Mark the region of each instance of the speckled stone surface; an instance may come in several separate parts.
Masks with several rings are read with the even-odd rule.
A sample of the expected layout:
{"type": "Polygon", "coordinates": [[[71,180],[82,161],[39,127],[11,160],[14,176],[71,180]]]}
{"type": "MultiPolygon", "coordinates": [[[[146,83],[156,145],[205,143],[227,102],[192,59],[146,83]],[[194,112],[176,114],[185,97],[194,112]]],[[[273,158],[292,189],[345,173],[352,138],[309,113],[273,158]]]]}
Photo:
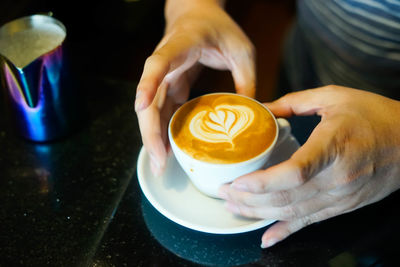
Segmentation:
{"type": "MultiPolygon", "coordinates": [[[[141,192],[135,175],[131,181],[115,215],[106,232],[93,260],[94,266],[276,266],[397,266],[399,249],[397,245],[400,240],[398,205],[400,198],[400,194],[396,193],[382,201],[351,213],[312,225],[293,235],[286,240],[269,249],[263,250],[259,248],[261,235],[266,229],[261,229],[247,233],[234,235],[217,235],[198,232],[178,225],[163,216],[152,206],[141,192]]],[[[313,118],[298,118],[291,121],[296,137],[301,140],[310,132],[317,120],[313,118]]]]}
{"type": "MultiPolygon", "coordinates": [[[[0,89],[0,266],[166,266],[308,266],[399,266],[400,220],[398,205],[400,201],[399,192],[380,202],[351,213],[309,226],[273,247],[265,250],[260,249],[260,239],[264,229],[237,235],[215,235],[197,232],[178,225],[166,218],[153,208],[141,192],[136,178],[136,163],[141,143],[137,120],[132,108],[136,83],[139,79],[145,58],[149,55],[162,34],[161,22],[151,24],[157,19],[162,20],[162,6],[159,1],[101,1],[95,6],[90,6],[90,10],[76,9],[72,16],[67,7],[71,4],[67,1],[26,1],[0,1],[0,12],[7,13],[7,19],[52,9],[59,19],[65,23],[70,34],[68,38],[72,43],[72,56],[78,59],[82,81],[79,85],[86,108],[82,110],[83,125],[66,138],[47,144],[38,144],[27,141],[16,136],[8,125],[3,107],[3,97],[0,89]],[[81,25],[89,27],[93,31],[89,32],[81,25]],[[23,3],[31,8],[25,9],[23,3]]],[[[294,133],[300,142],[305,142],[316,119],[298,118],[291,121],[294,133]]]]}
{"type": "Polygon", "coordinates": [[[86,265],[93,255],[128,184],[135,172],[137,155],[140,144],[140,139],[136,119],[132,111],[131,99],[134,93],[134,84],[117,84],[109,81],[99,80],[90,84],[96,93],[88,96],[87,119],[82,127],[67,138],[47,144],[35,144],[17,137],[6,124],[2,115],[0,122],[0,251],[0,265],[11,266],[18,264],[27,266],[38,265],[69,266],[86,265]]]}
{"type": "MultiPolygon", "coordinates": [[[[47,144],[36,144],[17,137],[8,126],[3,115],[0,120],[0,266],[197,266],[201,265],[226,266],[396,266],[399,249],[397,245],[400,240],[398,205],[400,198],[398,192],[381,202],[348,214],[310,226],[270,249],[261,250],[259,246],[263,229],[239,235],[215,235],[197,232],[180,226],[169,220],[156,211],[141,193],[136,177],[136,162],[141,144],[136,117],[132,110],[135,83],[90,77],[90,83],[85,84],[87,109],[82,114],[86,121],[80,129],[64,139],[47,144]]],[[[312,123],[303,118],[292,120],[295,135],[300,139],[309,131],[312,123]]]]}
{"type": "Polygon", "coordinates": [[[340,216],[308,227],[290,237],[286,240],[269,249],[261,250],[259,246],[261,234],[267,229],[262,229],[238,235],[216,235],[197,232],[178,225],[166,218],[153,208],[138,188],[137,179],[132,179],[130,184],[113,220],[107,230],[93,260],[94,266],[272,266],[397,266],[399,250],[397,244],[400,240],[400,233],[397,226],[400,221],[397,214],[397,205],[400,195],[393,195],[384,201],[349,214],[340,216]]]}
{"type": "Polygon", "coordinates": [[[341,266],[398,266],[398,260],[400,233],[398,226],[400,222],[397,209],[400,198],[399,194],[395,194],[379,203],[366,207],[355,212],[312,225],[293,235],[286,240],[269,249],[261,250],[259,246],[261,234],[267,229],[262,229],[238,235],[217,235],[203,233],[191,230],[176,224],[163,216],[150,204],[140,190],[136,179],[132,179],[130,184],[113,220],[107,230],[93,260],[94,266],[272,266],[341,266]]]}
{"type": "MultiPolygon", "coordinates": [[[[85,119],[81,128],[65,139],[46,144],[36,144],[17,137],[8,126],[3,115],[0,120],[0,266],[226,266],[395,266],[399,250],[397,245],[400,240],[398,205],[400,197],[397,192],[381,202],[348,214],[310,226],[270,249],[260,250],[259,243],[264,229],[237,235],[216,235],[197,232],[175,224],[155,210],[143,195],[137,182],[136,163],[141,143],[136,117],[132,110],[135,84],[111,79],[93,78],[83,85],[87,106],[81,115],[85,119]]],[[[309,132],[315,121],[304,118],[299,118],[291,121],[295,135],[301,140],[309,132]]]]}

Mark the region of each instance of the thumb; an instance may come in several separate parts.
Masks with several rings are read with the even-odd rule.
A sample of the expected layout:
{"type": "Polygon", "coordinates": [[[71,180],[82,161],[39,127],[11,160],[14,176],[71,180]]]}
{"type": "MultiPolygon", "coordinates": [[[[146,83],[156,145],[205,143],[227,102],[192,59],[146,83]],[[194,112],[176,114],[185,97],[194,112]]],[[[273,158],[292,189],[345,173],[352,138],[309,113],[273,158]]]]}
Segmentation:
{"type": "Polygon", "coordinates": [[[265,193],[284,190],[288,190],[300,186],[305,183],[324,169],[331,163],[335,156],[335,149],[332,149],[330,140],[334,137],[334,132],[328,123],[320,123],[314,130],[305,144],[294,153],[290,159],[267,169],[254,172],[243,176],[235,180],[231,186],[237,190],[255,193],[265,193]]]}
{"type": "Polygon", "coordinates": [[[283,240],[291,235],[296,232],[314,223],[318,222],[323,221],[341,214],[341,210],[336,207],[328,207],[310,215],[290,221],[280,221],[271,226],[264,234],[263,233],[261,247],[264,248],[270,247],[283,240]]]}

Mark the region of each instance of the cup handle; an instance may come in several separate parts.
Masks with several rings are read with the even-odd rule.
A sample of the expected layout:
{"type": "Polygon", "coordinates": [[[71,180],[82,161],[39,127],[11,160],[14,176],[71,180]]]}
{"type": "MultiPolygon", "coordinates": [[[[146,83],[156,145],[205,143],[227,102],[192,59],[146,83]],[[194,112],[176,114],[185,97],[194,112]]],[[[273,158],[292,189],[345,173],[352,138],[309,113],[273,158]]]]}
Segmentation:
{"type": "Polygon", "coordinates": [[[277,121],[279,129],[279,134],[278,139],[275,145],[276,147],[283,143],[290,135],[291,131],[291,127],[289,122],[286,119],[282,118],[278,118],[277,121]]]}

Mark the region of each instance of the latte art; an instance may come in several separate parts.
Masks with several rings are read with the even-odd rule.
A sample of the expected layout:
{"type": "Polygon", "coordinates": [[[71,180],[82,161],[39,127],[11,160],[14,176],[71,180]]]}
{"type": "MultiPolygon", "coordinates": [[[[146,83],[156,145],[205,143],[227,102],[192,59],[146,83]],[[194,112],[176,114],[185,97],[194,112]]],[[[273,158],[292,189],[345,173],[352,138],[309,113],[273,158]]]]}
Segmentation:
{"type": "Polygon", "coordinates": [[[211,111],[201,111],[192,118],[189,128],[192,135],[200,140],[213,143],[228,142],[234,146],[234,138],[247,129],[250,124],[253,123],[254,117],[254,112],[248,107],[241,105],[229,105],[223,104],[217,106],[211,111]]]}
{"type": "Polygon", "coordinates": [[[174,115],[170,124],[170,134],[175,144],[186,154],[193,158],[206,162],[227,164],[245,161],[261,154],[269,148],[274,141],[277,135],[277,129],[275,120],[268,110],[261,104],[249,98],[234,94],[221,93],[205,95],[194,99],[184,104],[174,115]]]}

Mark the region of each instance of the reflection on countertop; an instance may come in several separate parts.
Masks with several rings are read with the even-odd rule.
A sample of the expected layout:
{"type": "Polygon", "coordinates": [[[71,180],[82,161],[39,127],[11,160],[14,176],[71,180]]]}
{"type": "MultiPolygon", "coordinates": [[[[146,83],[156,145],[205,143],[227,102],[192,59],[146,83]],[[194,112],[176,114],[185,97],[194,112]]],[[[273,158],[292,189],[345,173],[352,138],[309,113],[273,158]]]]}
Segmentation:
{"type": "MultiPolygon", "coordinates": [[[[165,218],[153,208],[141,193],[136,176],[136,161],[142,143],[133,106],[136,83],[139,79],[145,58],[149,55],[162,35],[163,25],[162,1],[103,1],[86,8],[73,6],[72,13],[69,1],[17,1],[5,0],[0,3],[0,22],[23,15],[52,10],[55,16],[65,23],[68,31],[67,40],[73,66],[80,79],[78,86],[87,107],[81,114],[84,121],[81,128],[65,139],[43,144],[29,142],[14,135],[4,115],[2,94],[0,89],[0,266],[190,266],[213,265],[282,266],[396,266],[399,250],[396,244],[400,242],[398,207],[399,192],[380,202],[352,213],[307,227],[284,241],[269,249],[261,250],[259,246],[263,229],[240,235],[224,236],[204,234],[181,227],[165,218]]],[[[246,30],[259,22],[251,11],[277,10],[285,1],[271,1],[255,0],[254,4],[235,12],[250,23],[243,25],[246,30]]],[[[294,133],[299,141],[304,143],[316,119],[299,118],[291,121],[294,133]]],[[[262,49],[260,56],[260,70],[268,74],[261,77],[260,88],[267,87],[263,79],[276,77],[276,70],[271,70],[267,64],[278,61],[277,53],[272,61],[268,54],[269,49],[262,49]]],[[[271,29],[272,33],[281,29],[283,24],[269,24],[262,28],[258,28],[250,34],[256,43],[280,45],[271,41],[271,35],[262,33],[271,29]]],[[[205,88],[225,89],[231,85],[230,73],[223,73],[219,81],[204,79],[195,85],[199,92],[205,88]]],[[[278,23],[281,13],[276,12],[274,22],[278,23]]]]}
{"type": "Polygon", "coordinates": [[[88,105],[90,120],[78,131],[67,138],[50,143],[33,143],[16,137],[1,117],[0,124],[0,174],[1,230],[0,253],[2,259],[0,265],[16,266],[15,264],[34,266],[48,263],[56,265],[79,265],[91,259],[123,195],[130,180],[135,173],[137,152],[140,146],[140,137],[138,136],[136,118],[131,113],[131,103],[126,99],[132,99],[134,93],[131,89],[135,84],[120,84],[113,82],[102,81],[97,83],[93,79],[91,83],[97,94],[91,98],[95,104],[88,105]]]}

